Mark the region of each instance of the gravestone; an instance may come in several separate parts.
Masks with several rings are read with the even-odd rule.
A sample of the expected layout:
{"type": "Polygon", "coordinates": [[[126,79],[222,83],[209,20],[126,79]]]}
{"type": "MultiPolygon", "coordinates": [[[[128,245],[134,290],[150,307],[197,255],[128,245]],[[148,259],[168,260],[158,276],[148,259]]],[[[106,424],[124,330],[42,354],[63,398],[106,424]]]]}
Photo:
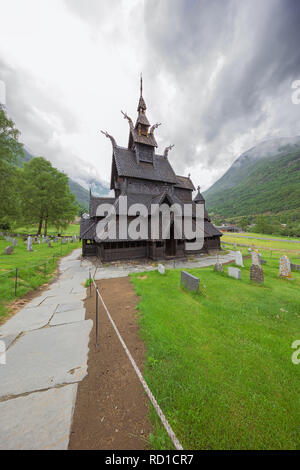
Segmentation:
{"type": "Polygon", "coordinates": [[[164,265],[160,264],[158,266],[158,272],[161,274],[165,274],[165,269],[164,265]]]}
{"type": "Polygon", "coordinates": [[[49,248],[53,248],[51,242],[52,241],[48,241],[48,246],[49,248]]]}
{"type": "Polygon", "coordinates": [[[224,270],[223,271],[223,267],[222,263],[217,262],[214,266],[214,271],[223,272],[224,270]]]}
{"type": "Polygon", "coordinates": [[[260,259],[259,255],[257,251],[252,251],[251,255],[252,259],[252,265],[260,266],[260,259]]]}
{"type": "Polygon", "coordinates": [[[238,244],[234,243],[234,250],[237,250],[237,245],[238,244]]]}
{"type": "Polygon", "coordinates": [[[235,261],[236,265],[243,267],[244,267],[243,263],[243,259],[242,254],[240,251],[236,251],[235,256],[235,261]]]}
{"type": "Polygon", "coordinates": [[[296,271],[300,271],[300,265],[292,263],[290,263],[291,269],[292,270],[296,271]]]}
{"type": "Polygon", "coordinates": [[[4,249],[4,253],[5,255],[9,255],[13,254],[14,248],[13,246],[9,246],[4,249]]]}
{"type": "Polygon", "coordinates": [[[267,261],[261,258],[260,259],[260,263],[264,265],[268,264],[267,263],[267,261]]]}
{"type": "Polygon", "coordinates": [[[181,271],[181,285],[185,288],[189,290],[194,292],[198,292],[199,290],[199,286],[200,282],[199,278],[196,277],[184,271],[181,271]]]}
{"type": "Polygon", "coordinates": [[[74,243],[78,242],[77,241],[77,237],[75,234],[72,238],[74,243]]]}
{"type": "Polygon", "coordinates": [[[11,241],[11,237],[10,236],[6,236],[5,239],[8,243],[9,242],[11,241]]]}
{"type": "Polygon", "coordinates": [[[290,279],[291,279],[291,268],[290,261],[288,257],[284,255],[285,256],[281,256],[280,261],[280,268],[279,277],[290,279]]]}
{"type": "Polygon", "coordinates": [[[233,267],[229,267],[228,270],[228,274],[229,276],[239,280],[240,278],[241,280],[241,270],[237,268],[233,267]]]}
{"type": "Polygon", "coordinates": [[[264,278],[263,271],[262,267],[259,265],[252,264],[250,270],[250,280],[258,283],[262,283],[264,282],[264,278]]]}
{"type": "Polygon", "coordinates": [[[33,251],[32,248],[32,238],[30,235],[27,240],[27,251],[31,252],[33,251]]]}
{"type": "Polygon", "coordinates": [[[13,239],[12,244],[15,248],[18,244],[18,243],[17,239],[13,239]]]}

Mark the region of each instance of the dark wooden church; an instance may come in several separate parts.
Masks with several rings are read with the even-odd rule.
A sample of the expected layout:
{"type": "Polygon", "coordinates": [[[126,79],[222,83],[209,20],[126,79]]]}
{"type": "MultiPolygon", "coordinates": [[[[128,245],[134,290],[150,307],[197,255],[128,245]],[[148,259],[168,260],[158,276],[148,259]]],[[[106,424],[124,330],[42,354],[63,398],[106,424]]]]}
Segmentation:
{"type": "Polygon", "coordinates": [[[204,244],[201,252],[220,248],[220,238],[223,234],[213,226],[205,208],[205,201],[198,186],[198,192],[193,201],[192,194],[195,188],[190,178],[176,175],[168,158],[168,153],[172,146],[167,147],[162,155],[156,154],[157,143],[153,132],[161,124],[156,124],[151,127],[146,115],[146,106],[142,92],[142,78],[141,85],[137,120],[135,126],[127,114],[122,112],[129,125],[129,139],[127,148],[118,146],[114,138],[106,132],[102,132],[111,140],[113,153],[112,158],[110,189],[114,191],[115,197],[94,197],[90,192],[89,215],[82,216],[80,226],[80,237],[83,243],[83,256],[97,256],[104,261],[143,258],[150,258],[154,260],[166,258],[184,257],[185,255],[199,253],[199,251],[186,251],[186,239],[175,239],[172,218],[170,222],[170,239],[161,238],[132,240],[128,238],[113,240],[99,240],[96,235],[96,227],[101,217],[97,216],[97,209],[100,204],[107,203],[113,204],[116,211],[118,224],[118,201],[120,196],[127,196],[128,208],[135,203],[143,203],[149,210],[152,204],[166,204],[170,206],[176,203],[180,205],[191,203],[194,209],[196,204],[204,204],[204,244]]]}

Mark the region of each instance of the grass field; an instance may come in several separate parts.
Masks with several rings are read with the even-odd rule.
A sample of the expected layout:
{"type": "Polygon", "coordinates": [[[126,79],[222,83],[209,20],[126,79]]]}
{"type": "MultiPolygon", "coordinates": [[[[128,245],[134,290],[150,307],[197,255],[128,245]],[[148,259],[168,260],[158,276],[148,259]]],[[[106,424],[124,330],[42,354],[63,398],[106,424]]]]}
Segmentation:
{"type": "MultiPolygon", "coordinates": [[[[27,234],[36,234],[38,228],[37,225],[30,225],[28,226],[22,226],[12,229],[12,232],[16,233],[27,234]]],[[[75,235],[79,236],[80,225],[78,224],[70,224],[65,228],[67,229],[61,229],[59,232],[62,235],[71,235],[69,236],[75,235]]],[[[54,226],[50,225],[49,224],[47,232],[48,236],[56,236],[58,235],[58,230],[54,226]]]]}
{"type": "MultiPolygon", "coordinates": [[[[275,237],[257,234],[243,234],[243,237],[239,236],[235,236],[235,234],[229,233],[224,233],[221,239],[221,243],[235,243],[238,245],[246,245],[250,247],[254,244],[258,248],[264,248],[268,250],[273,250],[292,253],[300,257],[300,243],[290,243],[288,240],[286,241],[262,240],[253,238],[250,238],[255,236],[265,238],[269,237],[272,238],[283,238],[281,237],[275,237]]],[[[292,240],[300,240],[296,238],[292,240]]]]}
{"type": "MultiPolygon", "coordinates": [[[[167,271],[165,276],[152,272],[132,274],[131,278],[137,293],[141,298],[139,305],[141,333],[147,348],[147,358],[145,372],[146,380],[185,449],[300,449],[300,410],[299,401],[300,365],[293,365],[291,358],[293,341],[300,339],[300,272],[293,272],[293,281],[278,279],[280,252],[273,255],[267,250],[262,253],[268,264],[263,266],[265,285],[257,285],[250,282],[249,277],[250,259],[245,260],[240,281],[227,277],[227,265],[224,273],[213,272],[213,268],[194,269],[189,271],[200,278],[201,292],[198,296],[180,288],[180,270],[167,271]]],[[[172,445],[153,409],[151,409],[151,417],[154,424],[154,434],[150,437],[153,449],[170,449],[172,445]]]]}
{"type": "Polygon", "coordinates": [[[61,244],[60,242],[52,243],[52,248],[48,248],[48,244],[33,245],[33,252],[27,252],[27,246],[20,237],[12,255],[4,255],[4,248],[11,244],[0,238],[0,324],[9,313],[9,306],[17,298],[23,297],[27,293],[48,282],[51,278],[56,269],[58,259],[80,246],[80,242],[75,243],[61,244]],[[18,268],[18,282],[17,295],[15,298],[15,286],[16,268],[18,268]]]}

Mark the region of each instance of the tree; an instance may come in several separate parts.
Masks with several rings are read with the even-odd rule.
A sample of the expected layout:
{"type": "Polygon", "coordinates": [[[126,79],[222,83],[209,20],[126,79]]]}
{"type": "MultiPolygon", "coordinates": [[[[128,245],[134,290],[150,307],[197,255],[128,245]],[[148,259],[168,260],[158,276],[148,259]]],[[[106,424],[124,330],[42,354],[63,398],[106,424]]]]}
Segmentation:
{"type": "Polygon", "coordinates": [[[22,144],[18,142],[19,132],[15,127],[14,122],[7,117],[4,106],[0,104],[0,202],[0,223],[4,224],[17,218],[19,205],[17,181],[17,169],[16,164],[18,160],[23,154],[23,148],[22,144]]]}
{"type": "Polygon", "coordinates": [[[246,231],[249,224],[249,220],[245,217],[243,217],[238,221],[238,225],[243,229],[241,230],[246,231]]]}
{"type": "Polygon", "coordinates": [[[78,211],[74,196],[70,191],[68,183],[68,177],[63,173],[59,172],[56,168],[52,167],[51,163],[42,157],[37,157],[24,164],[24,168],[22,172],[21,201],[23,217],[26,224],[33,223],[38,223],[37,235],[41,235],[44,226],[44,234],[46,237],[49,222],[53,224],[58,228],[64,227],[73,220],[78,211]]]}

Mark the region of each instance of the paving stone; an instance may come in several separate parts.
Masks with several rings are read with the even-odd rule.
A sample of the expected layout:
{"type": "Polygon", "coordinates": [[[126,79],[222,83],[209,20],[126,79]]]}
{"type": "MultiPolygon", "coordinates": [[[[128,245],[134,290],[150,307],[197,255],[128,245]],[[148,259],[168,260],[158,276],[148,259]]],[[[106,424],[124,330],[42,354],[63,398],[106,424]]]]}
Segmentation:
{"type": "Polygon", "coordinates": [[[29,392],[51,388],[61,384],[78,382],[84,378],[87,372],[88,341],[93,322],[89,320],[60,326],[55,326],[34,331],[29,332],[22,336],[6,353],[6,365],[0,368],[0,397],[14,395],[18,395],[29,392]]]}
{"type": "Polygon", "coordinates": [[[5,349],[7,350],[9,347],[15,340],[18,337],[19,333],[17,333],[7,336],[3,336],[5,337],[0,336],[0,340],[4,342],[5,344],[5,349]]]}
{"type": "Polygon", "coordinates": [[[24,308],[22,309],[12,317],[3,325],[0,328],[0,336],[8,336],[12,334],[17,334],[23,332],[39,329],[47,325],[49,322],[56,308],[52,306],[48,306],[42,307],[24,308]]]}
{"type": "Polygon", "coordinates": [[[59,325],[63,324],[76,322],[81,321],[85,319],[85,310],[83,307],[82,309],[74,310],[58,313],[55,314],[51,320],[50,323],[51,326],[55,325],[59,325]]]}
{"type": "Polygon", "coordinates": [[[78,302],[63,303],[59,304],[59,305],[55,312],[57,314],[63,312],[72,311],[80,309],[84,306],[83,305],[82,301],[76,301],[78,302]]]}
{"type": "Polygon", "coordinates": [[[30,394],[26,396],[8,400],[0,403],[0,450],[65,450],[68,448],[69,436],[76,396],[77,388],[77,384],[71,384],[63,387],[30,394]]]}

